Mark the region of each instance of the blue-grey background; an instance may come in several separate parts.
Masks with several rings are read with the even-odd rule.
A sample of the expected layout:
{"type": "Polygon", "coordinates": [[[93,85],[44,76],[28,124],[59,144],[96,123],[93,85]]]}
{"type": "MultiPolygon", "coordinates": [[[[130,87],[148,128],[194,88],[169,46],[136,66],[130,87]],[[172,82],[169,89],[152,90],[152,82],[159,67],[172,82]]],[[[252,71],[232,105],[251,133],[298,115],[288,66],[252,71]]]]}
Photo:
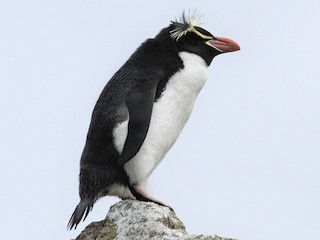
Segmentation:
{"type": "Polygon", "coordinates": [[[86,221],[80,224],[76,231],[66,231],[66,224],[78,201],[78,176],[79,160],[84,143],[93,107],[104,85],[138,46],[147,38],[152,37],[185,9],[196,9],[203,14],[204,27],[217,36],[232,38],[241,45],[241,51],[218,56],[209,68],[208,80],[197,101],[192,116],[176,144],[149,179],[148,188],[153,195],[171,205],[190,233],[216,234],[246,240],[297,239],[314,239],[319,236],[320,222],[320,78],[320,4],[319,0],[219,1],[114,1],[100,0],[38,1],[34,0],[24,1],[0,1],[0,124],[1,168],[0,181],[1,234],[3,239],[46,239],[51,240],[75,238],[88,223],[104,219],[110,205],[119,200],[115,198],[104,198],[97,203],[86,221]]]}

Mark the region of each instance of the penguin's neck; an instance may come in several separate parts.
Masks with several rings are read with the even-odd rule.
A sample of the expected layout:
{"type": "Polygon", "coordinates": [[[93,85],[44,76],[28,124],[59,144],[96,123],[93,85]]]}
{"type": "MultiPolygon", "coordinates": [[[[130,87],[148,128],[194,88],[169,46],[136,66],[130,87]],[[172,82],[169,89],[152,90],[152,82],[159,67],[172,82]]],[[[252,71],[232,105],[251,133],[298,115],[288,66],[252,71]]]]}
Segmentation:
{"type": "Polygon", "coordinates": [[[178,78],[180,78],[178,84],[189,88],[187,92],[192,92],[198,94],[204,85],[206,80],[207,70],[208,66],[203,58],[196,54],[184,51],[179,53],[179,56],[183,62],[184,68],[181,70],[176,74],[178,78]]]}

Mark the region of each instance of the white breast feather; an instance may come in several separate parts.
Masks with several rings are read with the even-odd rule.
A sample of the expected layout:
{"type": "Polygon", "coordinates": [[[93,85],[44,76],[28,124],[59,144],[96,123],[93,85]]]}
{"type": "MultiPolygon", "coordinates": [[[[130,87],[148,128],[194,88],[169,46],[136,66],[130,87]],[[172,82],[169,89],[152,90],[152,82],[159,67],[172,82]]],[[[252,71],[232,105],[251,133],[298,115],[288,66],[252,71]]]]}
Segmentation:
{"type": "MultiPolygon", "coordinates": [[[[184,68],[172,76],[169,80],[164,91],[158,101],[154,104],[150,124],[147,135],[138,153],[129,161],[124,166],[126,171],[130,179],[130,182],[136,184],[144,182],[161,161],[173,145],[178,137],[189,117],[193,108],[197,95],[205,83],[207,71],[207,65],[203,59],[195,54],[182,51],[179,55],[183,62],[184,68]]],[[[128,121],[124,121],[115,128],[113,133],[115,146],[118,151],[122,152],[128,131],[128,121]]]]}

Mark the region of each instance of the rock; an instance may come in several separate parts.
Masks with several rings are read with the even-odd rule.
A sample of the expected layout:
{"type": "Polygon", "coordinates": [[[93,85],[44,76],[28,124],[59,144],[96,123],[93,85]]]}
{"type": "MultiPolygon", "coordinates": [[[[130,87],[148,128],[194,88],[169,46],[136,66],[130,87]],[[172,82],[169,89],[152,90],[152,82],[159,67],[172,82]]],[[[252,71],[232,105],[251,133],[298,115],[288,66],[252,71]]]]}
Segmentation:
{"type": "Polygon", "coordinates": [[[148,202],[143,202],[132,200],[124,200],[113,205],[110,209],[105,220],[98,222],[94,222],[88,225],[76,239],[77,240],[138,240],[163,240],[161,239],[170,240],[231,240],[233,239],[219,237],[215,235],[210,236],[198,235],[191,235],[187,233],[184,225],[178,218],[175,213],[170,210],[169,208],[160,206],[154,203],[148,202]]]}

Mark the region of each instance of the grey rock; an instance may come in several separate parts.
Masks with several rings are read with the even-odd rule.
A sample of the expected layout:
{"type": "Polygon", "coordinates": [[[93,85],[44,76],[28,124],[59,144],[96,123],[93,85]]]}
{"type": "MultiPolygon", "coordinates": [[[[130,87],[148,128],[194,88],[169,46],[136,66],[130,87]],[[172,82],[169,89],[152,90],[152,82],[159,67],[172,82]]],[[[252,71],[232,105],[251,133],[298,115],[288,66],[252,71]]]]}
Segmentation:
{"type": "Polygon", "coordinates": [[[184,225],[176,215],[176,214],[169,209],[150,202],[143,202],[132,200],[124,200],[113,205],[110,209],[105,220],[98,222],[94,222],[88,225],[76,239],[77,240],[235,240],[228,238],[224,238],[214,235],[207,236],[201,235],[193,235],[187,233],[184,225]]]}

